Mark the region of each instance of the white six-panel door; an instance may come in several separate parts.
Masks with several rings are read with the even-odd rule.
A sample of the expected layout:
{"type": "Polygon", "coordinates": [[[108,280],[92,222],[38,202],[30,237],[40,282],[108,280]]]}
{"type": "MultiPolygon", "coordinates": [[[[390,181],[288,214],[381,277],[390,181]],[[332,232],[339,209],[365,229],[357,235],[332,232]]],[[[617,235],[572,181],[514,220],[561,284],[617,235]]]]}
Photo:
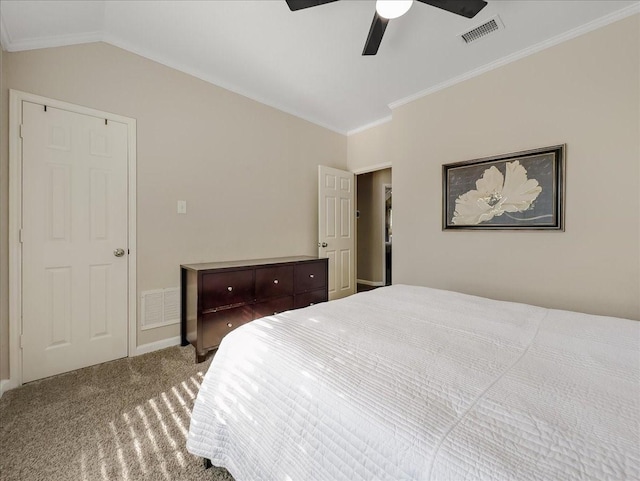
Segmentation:
{"type": "Polygon", "coordinates": [[[319,165],[319,257],[327,257],[329,261],[329,300],[338,299],[355,293],[355,214],[354,173],[319,165]]]}
{"type": "Polygon", "coordinates": [[[23,383],[28,381],[127,356],[128,306],[128,257],[127,126],[122,123],[44,106],[36,103],[23,102],[22,145],[22,313],[23,383]],[[123,255],[115,256],[116,249],[122,249],[123,255]]]}

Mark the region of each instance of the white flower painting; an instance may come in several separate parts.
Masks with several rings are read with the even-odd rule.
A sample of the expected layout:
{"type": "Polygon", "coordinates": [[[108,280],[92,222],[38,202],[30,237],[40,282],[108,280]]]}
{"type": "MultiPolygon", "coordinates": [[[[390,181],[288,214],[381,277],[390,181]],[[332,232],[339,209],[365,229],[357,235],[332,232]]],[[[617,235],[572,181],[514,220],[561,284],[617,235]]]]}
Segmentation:
{"type": "Polygon", "coordinates": [[[505,215],[516,220],[521,220],[508,214],[522,212],[529,209],[543,190],[536,179],[528,179],[526,170],[518,160],[512,162],[506,162],[506,175],[504,175],[494,166],[485,170],[481,178],[476,181],[476,188],[461,195],[455,200],[455,211],[451,222],[455,225],[475,225],[489,221],[495,217],[505,215]]]}
{"type": "Polygon", "coordinates": [[[442,177],[443,181],[442,224],[443,230],[564,230],[564,184],[565,144],[446,164],[442,165],[442,177]]]}

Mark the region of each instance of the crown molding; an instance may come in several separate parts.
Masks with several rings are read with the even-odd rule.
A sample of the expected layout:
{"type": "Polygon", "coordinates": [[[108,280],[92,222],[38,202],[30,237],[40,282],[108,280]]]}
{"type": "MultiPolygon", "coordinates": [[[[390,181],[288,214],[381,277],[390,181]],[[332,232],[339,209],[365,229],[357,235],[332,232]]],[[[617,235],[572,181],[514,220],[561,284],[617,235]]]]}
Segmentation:
{"type": "Polygon", "coordinates": [[[206,74],[200,70],[188,67],[177,62],[171,59],[123,40],[115,36],[107,34],[103,37],[102,41],[109,44],[153,61],[196,78],[252,100],[285,113],[306,121],[323,128],[342,135],[347,135],[347,131],[328,124],[303,114],[295,110],[283,106],[262,97],[254,95],[224,81],[206,74]]]}
{"type": "Polygon", "coordinates": [[[421,91],[415,94],[393,102],[387,105],[392,110],[401,106],[480,75],[554,46],[633,15],[640,13],[640,2],[634,4],[583,25],[557,36],[515,53],[451,79],[435,86],[421,91]]]}
{"type": "Polygon", "coordinates": [[[385,117],[364,125],[355,129],[348,131],[346,135],[349,136],[365,131],[369,129],[389,122],[392,120],[392,116],[390,115],[385,117]]]}
{"type": "MultiPolygon", "coordinates": [[[[7,44],[3,46],[6,51],[13,52],[47,48],[58,47],[80,44],[97,42],[103,40],[103,33],[99,31],[76,34],[34,38],[21,41],[11,41],[4,25],[2,25],[3,32],[6,32],[6,40],[7,44]]],[[[5,35],[1,36],[4,42],[5,35]]]]}

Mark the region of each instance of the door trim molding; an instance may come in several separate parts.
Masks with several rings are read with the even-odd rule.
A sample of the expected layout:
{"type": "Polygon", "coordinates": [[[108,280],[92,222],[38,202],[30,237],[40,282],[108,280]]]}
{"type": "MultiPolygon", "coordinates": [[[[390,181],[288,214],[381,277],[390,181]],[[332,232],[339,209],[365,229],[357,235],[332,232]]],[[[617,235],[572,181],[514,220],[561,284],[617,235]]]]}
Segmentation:
{"type": "Polygon", "coordinates": [[[392,184],[386,183],[382,185],[382,195],[381,226],[382,257],[382,286],[386,285],[387,281],[386,258],[386,189],[388,188],[392,189],[392,184]]]}
{"type": "Polygon", "coordinates": [[[128,247],[129,251],[128,262],[128,356],[135,356],[137,345],[137,314],[136,245],[136,120],[131,118],[12,89],[9,90],[9,337],[9,347],[10,377],[7,384],[3,387],[5,391],[22,385],[22,350],[20,346],[20,340],[22,332],[22,252],[19,234],[22,224],[22,145],[20,141],[20,127],[22,123],[22,102],[26,101],[45,105],[75,113],[97,117],[122,123],[127,125],[128,141],[128,247]]]}
{"type": "Polygon", "coordinates": [[[373,172],[380,170],[383,170],[388,168],[392,168],[392,162],[385,162],[383,163],[373,165],[350,170],[350,171],[356,175],[373,172]]]}

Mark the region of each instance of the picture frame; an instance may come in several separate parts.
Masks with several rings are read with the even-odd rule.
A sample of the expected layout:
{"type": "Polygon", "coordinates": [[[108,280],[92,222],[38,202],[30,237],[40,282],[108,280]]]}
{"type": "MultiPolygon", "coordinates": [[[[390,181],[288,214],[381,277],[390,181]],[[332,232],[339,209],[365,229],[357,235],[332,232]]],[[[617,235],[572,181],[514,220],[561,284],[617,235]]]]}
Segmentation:
{"type": "Polygon", "coordinates": [[[549,230],[564,231],[564,208],[565,156],[566,144],[559,145],[442,165],[443,185],[443,230],[549,230]]]}

